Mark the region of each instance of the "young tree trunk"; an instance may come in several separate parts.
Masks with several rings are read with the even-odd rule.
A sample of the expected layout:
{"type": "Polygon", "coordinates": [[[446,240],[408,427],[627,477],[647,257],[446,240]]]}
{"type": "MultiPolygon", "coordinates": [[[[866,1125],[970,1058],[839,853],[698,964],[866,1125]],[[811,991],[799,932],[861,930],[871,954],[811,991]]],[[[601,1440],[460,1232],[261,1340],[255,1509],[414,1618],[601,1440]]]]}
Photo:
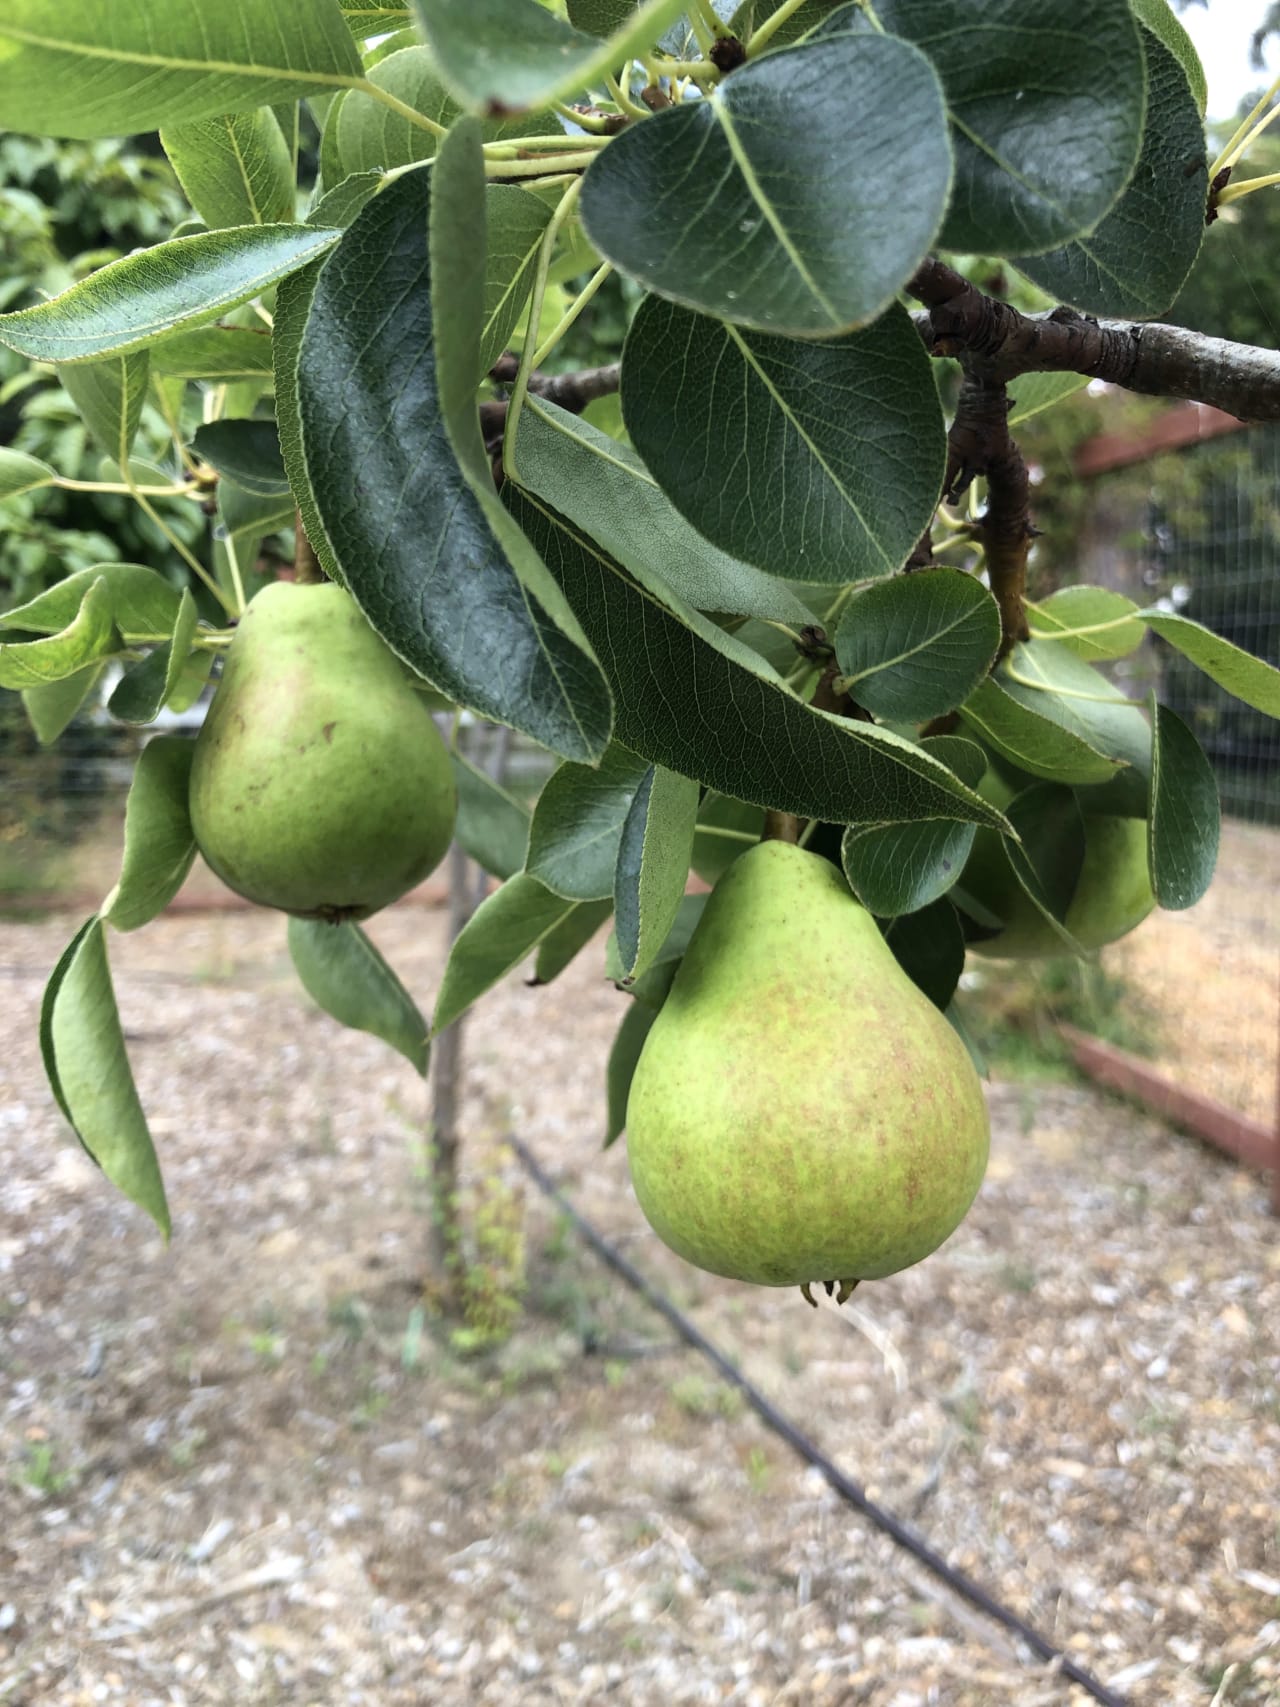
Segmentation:
{"type": "MultiPolygon", "coordinates": [[[[463,1018],[446,1028],[433,1043],[431,1065],[432,1106],[430,1120],[429,1173],[431,1208],[428,1237],[428,1258],[431,1275],[447,1308],[455,1306],[461,1267],[463,1231],[459,1208],[460,1113],[463,1081],[463,1018]]],[[[458,841],[453,842],[449,855],[448,941],[451,946],[485,897],[489,875],[469,859],[458,841]]],[[[496,782],[501,782],[509,752],[511,731],[504,727],[494,730],[486,769],[496,782]]]]}

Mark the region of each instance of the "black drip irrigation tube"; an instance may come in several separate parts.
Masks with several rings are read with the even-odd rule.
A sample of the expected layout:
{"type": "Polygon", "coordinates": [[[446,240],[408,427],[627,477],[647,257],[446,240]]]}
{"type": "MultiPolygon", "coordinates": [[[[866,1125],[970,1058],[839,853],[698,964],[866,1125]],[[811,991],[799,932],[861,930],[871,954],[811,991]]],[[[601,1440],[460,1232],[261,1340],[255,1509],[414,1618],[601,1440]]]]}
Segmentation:
{"type": "Polygon", "coordinates": [[[561,1209],[594,1252],[671,1324],[683,1339],[701,1353],[743,1397],[764,1422],[802,1458],[819,1471],[839,1497],[861,1513],[959,1595],[1010,1632],[1104,1707],[1129,1707],[1126,1702],[966,1574],[957,1569],[903,1521],[871,1499],[860,1484],[844,1474],[786,1415],[776,1408],[698,1328],[606,1239],[565,1197],[524,1142],[514,1135],[509,1141],[519,1161],[541,1191],[561,1209]]]}

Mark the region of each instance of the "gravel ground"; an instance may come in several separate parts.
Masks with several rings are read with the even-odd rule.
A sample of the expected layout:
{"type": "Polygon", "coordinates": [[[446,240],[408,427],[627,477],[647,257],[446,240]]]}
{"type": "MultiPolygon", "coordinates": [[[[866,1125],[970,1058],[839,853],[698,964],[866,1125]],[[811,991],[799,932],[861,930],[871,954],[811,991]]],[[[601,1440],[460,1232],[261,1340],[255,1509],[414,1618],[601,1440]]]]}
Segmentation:
{"type": "MultiPolygon", "coordinates": [[[[607,1274],[503,1153],[502,1134],[520,1131],[580,1206],[868,1490],[1134,1704],[1280,1703],[1280,1243],[1261,1179],[1084,1086],[993,1085],[993,1163],[977,1208],[941,1253],[912,1272],[863,1288],[845,1310],[706,1278],[665,1252],[640,1220],[620,1146],[600,1155],[602,1065],[622,1006],[591,950],[548,990],[510,979],[477,1009],[468,1033],[467,1133],[499,1259],[514,1261],[521,1199],[527,1247],[525,1317],[502,1349],[467,1357],[421,1309],[423,1089],[394,1055],[311,1011],[290,977],[280,920],[243,912],[168,918],[111,946],[124,1019],[176,1215],[171,1249],[105,1188],[62,1129],[42,1080],[34,1031],[41,985],[77,920],[0,926],[0,1702],[314,1705],[708,1703],[980,1707],[1085,1701],[835,1498],[638,1298],[607,1274]]],[[[438,979],[444,932],[438,913],[405,907],[375,920],[372,933],[425,1002],[438,979]]]]}

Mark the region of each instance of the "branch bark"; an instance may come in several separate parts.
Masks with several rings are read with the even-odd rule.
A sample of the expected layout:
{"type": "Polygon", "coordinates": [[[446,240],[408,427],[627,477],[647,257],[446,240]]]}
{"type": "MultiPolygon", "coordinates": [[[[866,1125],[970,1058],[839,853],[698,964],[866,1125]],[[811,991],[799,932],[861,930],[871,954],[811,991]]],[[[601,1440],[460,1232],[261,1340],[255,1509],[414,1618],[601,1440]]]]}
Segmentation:
{"type": "Polygon", "coordinates": [[[929,259],[918,270],[905,288],[926,306],[913,319],[931,355],[953,357],[1003,383],[1030,372],[1063,371],[1099,378],[1136,393],[1189,400],[1217,407],[1245,421],[1280,420],[1280,352],[1243,345],[1170,325],[1094,319],[1060,307],[1044,315],[1028,315],[988,296],[944,263],[929,259]]]}

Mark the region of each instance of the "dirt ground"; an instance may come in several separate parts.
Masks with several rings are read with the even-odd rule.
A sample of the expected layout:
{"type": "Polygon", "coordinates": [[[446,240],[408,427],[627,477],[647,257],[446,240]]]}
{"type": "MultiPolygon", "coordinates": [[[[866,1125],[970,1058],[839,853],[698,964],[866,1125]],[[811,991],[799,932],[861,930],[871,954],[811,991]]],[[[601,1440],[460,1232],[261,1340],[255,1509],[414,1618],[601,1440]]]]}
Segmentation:
{"type": "MultiPolygon", "coordinates": [[[[281,920],[242,912],[169,918],[110,946],[132,1056],[165,1169],[176,1224],[171,1248],[105,1187],[62,1128],[40,1074],[35,1021],[43,981],[78,920],[0,925],[0,1702],[190,1707],[739,1703],[834,1707],[1023,1707],[1085,1701],[839,1501],[641,1301],[607,1273],[499,1149],[505,1131],[521,1132],[583,1210],[854,1477],[1133,1704],[1280,1703],[1280,1235],[1261,1179],[1085,1086],[994,1084],[992,1168],[974,1213],[942,1252],[915,1270],[862,1289],[844,1311],[704,1277],[667,1253],[645,1227],[629,1189],[623,1145],[600,1154],[602,1065],[622,1006],[591,950],[548,990],[508,979],[469,1023],[466,1114],[475,1164],[489,1169],[488,1218],[510,1264],[522,1204],[528,1266],[524,1318],[503,1348],[471,1356],[421,1309],[424,1089],[397,1056],[312,1011],[290,974],[281,920]]],[[[413,906],[374,920],[373,934],[426,1005],[444,950],[441,915],[413,906]]]]}

